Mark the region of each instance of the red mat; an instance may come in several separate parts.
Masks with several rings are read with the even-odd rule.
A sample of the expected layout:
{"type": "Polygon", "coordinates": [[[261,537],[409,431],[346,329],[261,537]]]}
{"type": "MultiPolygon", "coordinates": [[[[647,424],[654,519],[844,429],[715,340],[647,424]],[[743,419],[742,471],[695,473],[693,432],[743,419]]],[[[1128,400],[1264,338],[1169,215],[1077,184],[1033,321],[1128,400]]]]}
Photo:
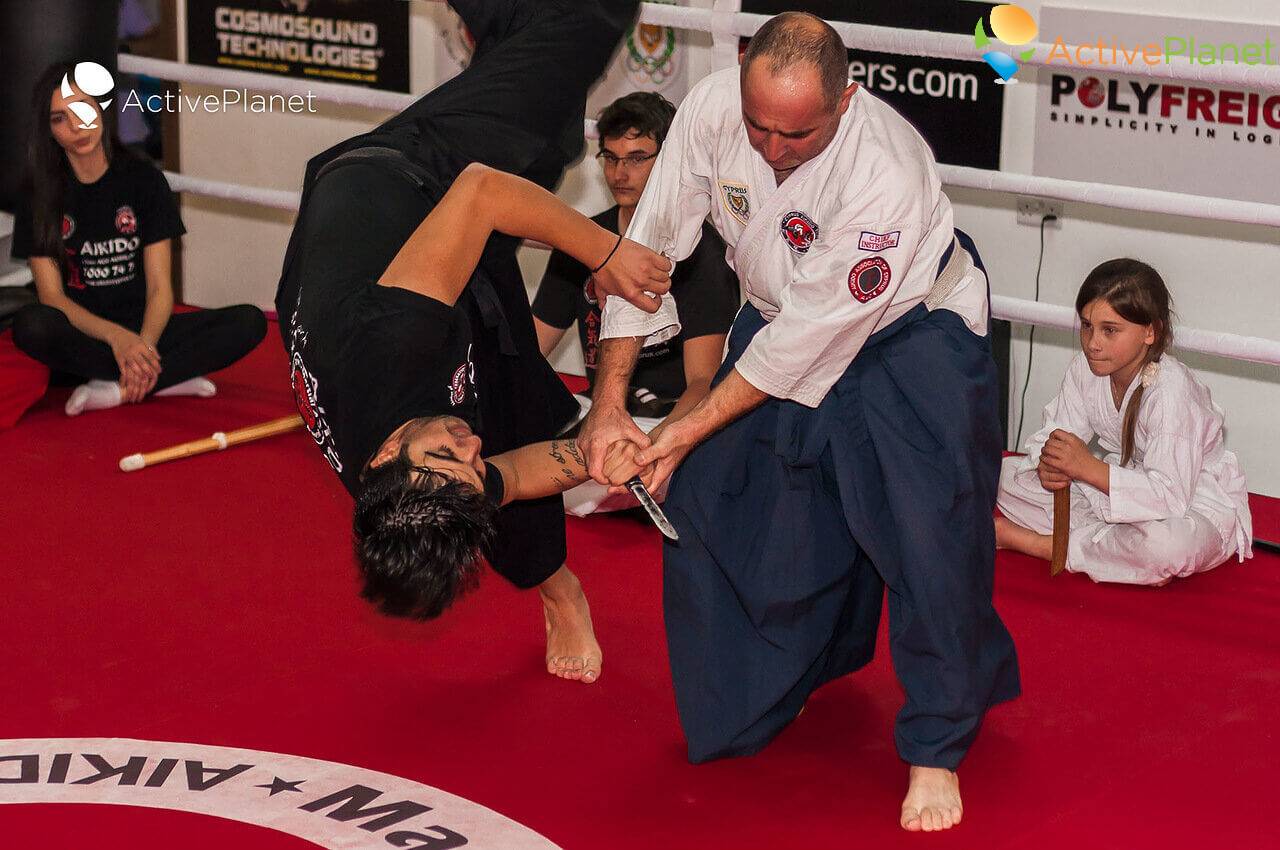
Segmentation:
{"type": "MultiPolygon", "coordinates": [[[[901,847],[1014,848],[1273,847],[1278,830],[1264,811],[1280,750],[1274,726],[1280,686],[1276,614],[1280,607],[1280,559],[1266,555],[1156,590],[1099,586],[1078,575],[1048,580],[1046,564],[1001,555],[997,603],[1018,644],[1025,694],[993,712],[961,773],[967,816],[953,833],[926,837],[901,834],[896,820],[906,772],[892,749],[891,722],[901,700],[883,646],[871,668],[821,689],[800,719],[759,757],[693,767],[685,761],[666,665],[660,603],[660,542],[654,529],[622,517],[570,520],[570,562],[587,589],[606,661],[599,685],[566,684],[543,673],[539,603],[489,574],[478,591],[434,624],[413,624],[380,617],[359,600],[349,551],[349,501],[304,433],[126,475],[114,468],[119,457],[290,413],[285,363],[274,327],[261,349],[217,379],[216,399],[169,399],[66,419],[59,410],[66,393],[53,393],[0,439],[8,500],[3,551],[5,603],[0,658],[6,684],[0,739],[130,738],[292,754],[392,774],[486,805],[570,850],[901,847]]],[[[279,848],[313,845],[279,832],[196,814],[118,806],[0,804],[0,847],[130,847],[279,848]]],[[[20,760],[0,761],[0,801],[20,799],[20,760]]],[[[352,846],[393,846],[385,829],[360,830],[351,820],[352,846]]],[[[137,794],[118,777],[75,788],[137,794]]],[[[67,783],[93,772],[82,759],[73,765],[67,783]]],[[[261,792],[264,802],[312,798],[261,792]]]]}

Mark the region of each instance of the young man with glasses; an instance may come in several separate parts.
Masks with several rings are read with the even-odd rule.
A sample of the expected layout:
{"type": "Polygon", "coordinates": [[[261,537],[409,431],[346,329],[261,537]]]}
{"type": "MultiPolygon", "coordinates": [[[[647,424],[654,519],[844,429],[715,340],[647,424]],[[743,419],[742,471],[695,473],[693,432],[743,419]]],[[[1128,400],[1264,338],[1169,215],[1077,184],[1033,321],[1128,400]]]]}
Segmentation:
{"type": "MultiPolygon", "coordinates": [[[[628,393],[628,411],[646,431],[668,418],[674,421],[698,403],[708,393],[711,380],[721,362],[725,339],[740,303],[739,281],[725,261],[725,242],[708,222],[694,251],[672,274],[671,287],[680,299],[681,333],[644,351],[636,367],[628,393]]],[[[675,107],[658,93],[634,91],[604,108],[597,121],[601,147],[596,156],[616,204],[591,220],[611,232],[625,234],[675,113],[675,107]]],[[[534,322],[541,351],[548,358],[572,324],[577,321],[587,380],[594,386],[602,308],[589,269],[563,252],[554,250],[533,303],[534,322]]],[[[633,505],[635,500],[626,493],[603,505],[604,487],[587,483],[564,495],[568,512],[583,515],[597,509],[633,505]]]]}

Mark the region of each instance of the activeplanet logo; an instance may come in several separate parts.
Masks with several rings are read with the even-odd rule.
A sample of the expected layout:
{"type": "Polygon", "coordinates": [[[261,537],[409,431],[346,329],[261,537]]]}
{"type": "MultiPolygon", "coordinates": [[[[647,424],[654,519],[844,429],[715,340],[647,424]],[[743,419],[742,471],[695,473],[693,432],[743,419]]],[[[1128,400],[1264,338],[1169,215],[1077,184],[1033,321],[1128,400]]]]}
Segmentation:
{"type": "Polygon", "coordinates": [[[97,738],[0,740],[0,803],[106,803],[204,814],[269,828],[335,850],[396,847],[436,850],[559,850],[551,841],[492,810],[436,788],[397,777],[342,764],[268,752],[191,744],[97,738]]]}
{"type": "MultiPolygon", "coordinates": [[[[1033,40],[1039,32],[1033,17],[1021,7],[1010,4],[1001,4],[991,9],[989,16],[991,35],[1006,45],[1015,46],[1027,44],[1033,40]]],[[[1016,83],[1015,75],[1020,69],[1020,64],[1008,55],[997,50],[986,50],[992,40],[985,29],[984,20],[980,18],[975,27],[974,40],[975,48],[983,51],[982,57],[999,76],[996,83],[1007,84],[1016,83]]],[[[1034,57],[1035,47],[1024,50],[1017,55],[1024,63],[1034,57]]]]}
{"type": "MultiPolygon", "coordinates": [[[[84,93],[95,100],[115,90],[114,78],[105,67],[95,62],[81,62],[76,64],[70,74],[64,74],[60,87],[61,96],[65,99],[73,97],[75,93],[72,87],[72,83],[84,93]]],[[[99,127],[97,122],[101,115],[100,110],[104,110],[112,104],[113,100],[107,100],[98,104],[99,109],[84,101],[75,101],[68,104],[68,108],[80,121],[79,129],[92,130],[99,127]]]]}

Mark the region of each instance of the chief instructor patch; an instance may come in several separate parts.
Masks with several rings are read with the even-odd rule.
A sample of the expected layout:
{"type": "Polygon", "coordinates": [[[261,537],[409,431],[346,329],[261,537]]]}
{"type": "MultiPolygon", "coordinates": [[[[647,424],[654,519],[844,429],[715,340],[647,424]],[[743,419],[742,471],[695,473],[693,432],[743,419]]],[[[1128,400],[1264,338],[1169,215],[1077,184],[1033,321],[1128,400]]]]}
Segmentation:
{"type": "Polygon", "coordinates": [[[891,270],[887,261],[878,256],[864,259],[856,264],[850,272],[848,283],[851,293],[860,302],[865,303],[870,301],[885,291],[891,279],[891,270]]]}
{"type": "Polygon", "coordinates": [[[781,225],[781,233],[789,248],[794,252],[801,255],[806,254],[819,235],[819,229],[816,223],[804,213],[796,209],[782,216],[781,225]]]}

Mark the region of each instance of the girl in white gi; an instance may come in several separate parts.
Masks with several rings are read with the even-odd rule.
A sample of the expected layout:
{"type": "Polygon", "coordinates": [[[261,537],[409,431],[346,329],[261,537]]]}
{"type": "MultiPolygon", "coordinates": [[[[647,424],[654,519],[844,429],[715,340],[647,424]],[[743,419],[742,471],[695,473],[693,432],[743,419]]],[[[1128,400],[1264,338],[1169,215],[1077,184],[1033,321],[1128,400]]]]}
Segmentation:
{"type": "Polygon", "coordinates": [[[1059,393],[1044,410],[1044,426],[1027,441],[1025,457],[1007,457],[1003,463],[998,500],[1003,517],[996,519],[997,545],[1045,559],[1050,558],[1053,491],[1071,487],[1071,533],[1066,568],[1100,581],[1162,586],[1172,578],[1209,570],[1231,557],[1251,557],[1252,528],[1245,481],[1235,455],[1223,446],[1223,413],[1193,372],[1166,352],[1172,340],[1170,297],[1162,279],[1152,267],[1132,259],[1115,259],[1099,265],[1087,277],[1076,299],[1082,352],[1072,360],[1059,393]],[[1087,446],[1096,435],[1105,457],[1096,457],[1087,446]]]}

